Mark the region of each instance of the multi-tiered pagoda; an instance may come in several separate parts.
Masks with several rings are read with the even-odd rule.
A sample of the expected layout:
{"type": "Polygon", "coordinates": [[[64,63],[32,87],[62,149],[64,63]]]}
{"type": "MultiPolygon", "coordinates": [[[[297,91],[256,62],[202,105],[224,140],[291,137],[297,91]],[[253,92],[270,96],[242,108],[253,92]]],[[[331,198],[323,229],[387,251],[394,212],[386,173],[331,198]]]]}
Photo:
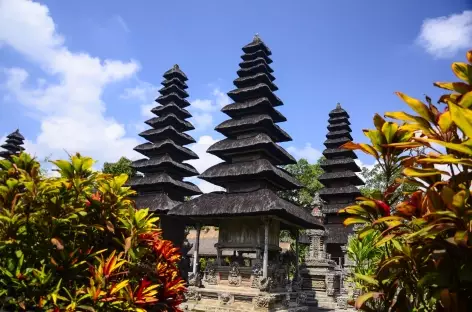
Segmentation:
{"type": "Polygon", "coordinates": [[[183,181],[184,178],[198,175],[197,169],[183,161],[199,158],[194,152],[183,146],[195,142],[193,138],[184,132],[195,128],[186,120],[192,116],[185,108],[189,106],[186,82],[188,79],[176,64],[173,68],[164,73],[163,88],[159,90],[160,95],[156,100],[160,105],[151,110],[156,116],[144,122],[153,128],[138,134],[149,142],[138,145],[134,150],[147,157],[133,162],[132,166],[144,176],[132,178],[130,185],[139,193],[135,204],[140,208],[148,208],[161,216],[161,227],[163,231],[164,238],[173,241],[177,246],[181,246],[185,237],[184,232],[184,223],[182,218],[176,219],[165,216],[173,207],[182,202],[186,196],[192,196],[201,194],[199,188],[191,182],[183,181]]]}
{"type": "Polygon", "coordinates": [[[12,155],[17,155],[23,151],[24,150],[23,146],[25,138],[21,134],[17,128],[17,130],[7,136],[6,142],[0,147],[4,149],[0,152],[0,157],[7,159],[10,159],[12,155]]]}
{"type": "MultiPolygon", "coordinates": [[[[219,227],[218,242],[215,246],[218,254],[217,267],[208,268],[203,281],[206,288],[190,289],[190,293],[198,292],[206,306],[200,306],[203,310],[213,309],[215,304],[211,298],[223,298],[223,303],[229,311],[244,309],[244,305],[252,301],[256,308],[266,308],[269,312],[288,303],[286,293],[286,273],[279,262],[279,234],[281,229],[290,229],[296,231],[300,228],[322,228],[321,224],[304,209],[284,200],[277,195],[278,191],[301,188],[301,184],[287,172],[277,166],[296,163],[295,159],[276,143],[291,141],[291,137],[275,123],[287,120],[275,107],[282,105],[282,101],[273,93],[278,89],[274,83],[273,71],[269,65],[271,52],[257,35],[251,43],[243,47],[244,54],[237,73],[239,77],[233,82],[237,88],[227,94],[235,102],[226,106],[221,110],[231,118],[217,126],[216,130],[227,137],[208,148],[207,152],[217,156],[225,161],[207,169],[199,177],[209,182],[225,188],[226,192],[217,192],[206,194],[188,201],[168,212],[173,215],[189,217],[202,224],[215,225],[219,227]],[[231,250],[240,254],[253,255],[252,261],[253,267],[241,267],[237,262],[228,267],[221,264],[221,255],[223,250],[231,250]],[[268,292],[275,294],[269,297],[268,292]]],[[[198,233],[194,249],[198,252],[198,233]]]]}
{"type": "Polygon", "coordinates": [[[350,123],[348,114],[338,103],[337,107],[329,113],[329,121],[327,139],[324,143],[326,149],[322,152],[326,159],[321,164],[321,168],[325,171],[318,179],[325,187],[319,191],[320,197],[326,202],[323,206],[322,211],[325,216],[325,226],[328,232],[327,241],[327,248],[326,252],[330,254],[332,259],[336,260],[344,258],[341,246],[346,244],[351,228],[344,228],[342,217],[337,214],[339,210],[355,202],[355,198],[361,195],[359,190],[356,186],[365,184],[356,173],[362,171],[354,161],[357,157],[354,151],[340,148],[345,143],[352,141],[350,123]]]}

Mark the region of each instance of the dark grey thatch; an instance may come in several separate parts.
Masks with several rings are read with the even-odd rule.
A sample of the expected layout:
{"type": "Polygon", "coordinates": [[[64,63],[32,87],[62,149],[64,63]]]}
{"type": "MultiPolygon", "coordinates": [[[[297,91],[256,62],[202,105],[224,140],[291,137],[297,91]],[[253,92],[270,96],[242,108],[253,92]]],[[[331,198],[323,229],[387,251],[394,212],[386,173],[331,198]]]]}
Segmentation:
{"type": "Polygon", "coordinates": [[[296,160],[286,151],[281,147],[273,142],[271,138],[266,133],[259,133],[259,134],[240,139],[225,139],[215,143],[207,151],[207,152],[221,158],[226,161],[230,161],[232,156],[245,153],[252,151],[264,151],[268,158],[272,160],[274,165],[291,164],[295,164],[296,160]]]}
{"type": "Polygon", "coordinates": [[[165,80],[161,82],[161,86],[162,85],[166,87],[172,85],[177,85],[180,89],[184,89],[188,88],[187,84],[182,80],[176,77],[174,77],[170,79],[165,79],[165,80]]]}
{"type": "Polygon", "coordinates": [[[349,120],[349,117],[345,116],[340,116],[342,117],[332,117],[328,119],[328,121],[330,124],[341,123],[347,123],[348,125],[352,125],[351,124],[349,120]]]}
{"type": "Polygon", "coordinates": [[[170,187],[182,189],[186,190],[188,192],[188,196],[192,196],[201,194],[201,192],[197,186],[190,182],[185,182],[177,180],[171,177],[165,173],[156,173],[154,174],[150,174],[143,177],[135,177],[130,180],[129,184],[130,186],[139,190],[142,187],[146,187],[147,190],[150,187],[155,187],[159,190],[166,187],[170,187]]]}
{"type": "Polygon", "coordinates": [[[165,105],[168,103],[172,102],[179,106],[179,107],[184,108],[190,106],[190,103],[185,99],[179,96],[180,95],[174,92],[169,94],[159,96],[156,100],[156,102],[161,103],[159,104],[165,105]]]}
{"type": "Polygon", "coordinates": [[[179,204],[180,202],[172,200],[167,194],[163,193],[156,193],[152,194],[142,194],[136,197],[135,201],[137,209],[149,208],[150,211],[157,212],[165,213],[179,204]]]}
{"type": "Polygon", "coordinates": [[[321,175],[318,179],[321,183],[323,183],[327,181],[332,181],[341,180],[348,181],[354,185],[361,185],[364,183],[355,172],[350,171],[349,172],[347,168],[343,167],[346,171],[326,172],[321,175]]]}
{"type": "Polygon", "coordinates": [[[175,93],[177,93],[181,98],[185,98],[189,96],[189,94],[178,85],[176,84],[170,84],[172,85],[165,86],[158,91],[162,94],[175,93]]]}
{"type": "Polygon", "coordinates": [[[262,51],[268,56],[269,56],[273,53],[270,50],[261,39],[257,34],[254,37],[252,42],[244,46],[242,49],[246,54],[258,52],[256,51],[262,51]]]}
{"type": "Polygon", "coordinates": [[[344,227],[342,224],[333,224],[328,227],[328,232],[327,241],[325,241],[329,244],[340,244],[342,245],[347,243],[349,234],[352,234],[352,229],[344,227]]]}
{"type": "Polygon", "coordinates": [[[173,114],[179,118],[184,119],[192,117],[192,115],[185,109],[181,108],[177,105],[174,103],[170,103],[163,106],[159,106],[152,109],[151,108],[151,112],[159,116],[163,116],[167,114],[173,114]]]}
{"type": "Polygon", "coordinates": [[[331,124],[327,126],[327,128],[329,131],[346,130],[350,132],[353,130],[350,128],[348,123],[344,122],[341,123],[331,124]]]}
{"type": "Polygon", "coordinates": [[[276,185],[280,185],[287,189],[294,189],[301,188],[302,184],[285,171],[272,165],[270,161],[265,159],[260,159],[252,161],[233,163],[222,163],[212,166],[198,177],[207,181],[224,187],[226,181],[242,180],[243,181],[248,179],[248,177],[255,176],[259,178],[263,178],[276,185]]]}
{"type": "Polygon", "coordinates": [[[351,205],[353,203],[343,203],[341,204],[324,204],[322,207],[322,211],[327,214],[337,214],[339,211],[340,210],[347,207],[351,205]]]}
{"type": "Polygon", "coordinates": [[[319,191],[320,196],[324,201],[327,196],[324,195],[345,195],[360,196],[361,194],[359,190],[356,186],[352,185],[348,185],[350,186],[338,187],[328,188],[324,188],[319,191]]]}
{"type": "Polygon", "coordinates": [[[338,159],[325,159],[320,163],[320,167],[324,170],[328,172],[332,171],[328,168],[344,168],[353,172],[360,172],[361,170],[354,160],[350,158],[342,158],[338,159]]]}
{"type": "Polygon", "coordinates": [[[269,115],[263,114],[258,115],[251,115],[238,119],[231,119],[223,122],[214,129],[219,132],[228,137],[234,137],[239,134],[243,132],[247,132],[253,129],[260,130],[257,132],[263,132],[270,136],[274,142],[285,142],[293,140],[288,134],[277,125],[273,121],[269,115]]]}
{"type": "Polygon", "coordinates": [[[339,137],[341,138],[331,139],[327,139],[323,144],[328,148],[336,148],[352,140],[347,137],[339,137]]]}
{"type": "Polygon", "coordinates": [[[270,87],[263,83],[258,84],[253,86],[242,88],[238,88],[227,93],[229,97],[236,102],[242,102],[246,100],[251,98],[262,97],[267,97],[270,102],[271,102],[272,106],[278,106],[283,105],[282,101],[271,91],[270,87]]]}
{"type": "Polygon", "coordinates": [[[350,131],[348,130],[340,130],[336,131],[331,131],[325,136],[330,139],[332,138],[347,137],[351,140],[352,140],[352,136],[350,135],[350,131]]]}
{"type": "Polygon", "coordinates": [[[154,157],[150,159],[141,159],[133,162],[132,167],[138,171],[144,173],[149,173],[163,171],[176,172],[183,176],[191,176],[198,175],[198,171],[194,167],[189,164],[183,163],[178,162],[172,159],[169,155],[165,154],[165,155],[154,157]]]}
{"type": "Polygon", "coordinates": [[[197,155],[191,150],[185,147],[180,146],[175,143],[169,139],[165,139],[167,140],[160,141],[156,143],[144,143],[139,145],[134,149],[144,155],[149,157],[156,156],[164,154],[169,154],[173,158],[180,161],[194,159],[198,159],[198,155],[197,155]]]}
{"type": "Polygon", "coordinates": [[[241,77],[234,80],[234,85],[240,88],[249,87],[247,86],[254,85],[260,83],[262,83],[268,86],[273,92],[278,90],[278,88],[270,79],[265,73],[260,73],[252,76],[242,77],[241,77]]]}
{"type": "Polygon", "coordinates": [[[171,79],[176,77],[183,81],[187,81],[188,79],[184,72],[183,72],[177,64],[175,64],[172,68],[164,73],[163,77],[167,79],[171,79]]]}
{"type": "Polygon", "coordinates": [[[244,61],[256,59],[256,58],[260,57],[264,58],[264,59],[267,64],[271,64],[273,62],[271,58],[262,50],[258,50],[252,53],[246,53],[241,56],[241,57],[244,61]]]}
{"type": "Polygon", "coordinates": [[[182,120],[172,113],[170,113],[166,115],[161,117],[154,117],[146,121],[145,122],[145,123],[154,128],[159,128],[169,126],[173,126],[178,132],[189,131],[195,129],[191,123],[187,121],[183,120],[182,120]]]}
{"type": "Polygon", "coordinates": [[[266,60],[262,57],[257,57],[257,58],[250,60],[246,60],[240,63],[239,64],[240,68],[250,68],[256,66],[260,64],[264,64],[267,69],[270,73],[273,73],[273,69],[267,64],[266,60]]]}
{"type": "MultiPolygon", "coordinates": [[[[192,137],[187,134],[179,132],[172,126],[167,126],[167,127],[156,129],[149,129],[140,133],[139,135],[144,138],[152,142],[157,142],[162,140],[169,139],[173,141],[177,144],[184,145],[194,143],[196,142],[192,137]]],[[[136,150],[139,152],[141,151],[136,150]]]]}
{"type": "Polygon", "coordinates": [[[0,147],[4,149],[5,150],[0,150],[0,157],[8,159],[13,155],[16,155],[20,153],[24,150],[23,146],[24,137],[20,133],[18,129],[17,130],[8,135],[7,136],[6,142],[0,147]]]}
{"type": "Polygon", "coordinates": [[[255,115],[264,113],[268,115],[272,118],[273,122],[283,122],[287,120],[280,112],[273,108],[268,98],[263,97],[258,99],[237,103],[233,103],[225,106],[220,110],[232,118],[239,118],[240,116],[255,115]]]}
{"type": "Polygon", "coordinates": [[[357,155],[351,150],[338,148],[328,148],[323,151],[323,154],[326,158],[331,159],[335,157],[346,157],[354,159],[357,159],[357,155]]]}
{"type": "Polygon", "coordinates": [[[257,215],[271,215],[278,216],[282,222],[286,221],[306,228],[319,229],[323,227],[320,223],[320,221],[315,218],[306,210],[280,198],[272,191],[268,189],[261,189],[256,191],[244,193],[225,193],[219,192],[204,194],[190,201],[185,202],[170,211],[168,215],[184,216],[198,218],[231,217],[257,215]]]}

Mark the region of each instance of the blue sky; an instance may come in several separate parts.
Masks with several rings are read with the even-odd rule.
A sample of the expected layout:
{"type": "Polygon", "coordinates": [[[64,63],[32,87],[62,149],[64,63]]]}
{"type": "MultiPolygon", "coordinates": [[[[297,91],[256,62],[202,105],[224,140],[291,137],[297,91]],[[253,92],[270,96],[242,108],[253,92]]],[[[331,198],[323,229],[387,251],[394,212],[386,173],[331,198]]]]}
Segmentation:
{"type": "MultiPolygon", "coordinates": [[[[0,138],[19,127],[27,139],[27,148],[39,157],[64,157],[64,150],[91,155],[100,161],[114,161],[121,155],[135,157],[132,148],[143,140],[136,135],[145,128],[143,123],[157,93],[163,72],[177,62],[187,74],[195,130],[190,133],[199,142],[192,147],[202,159],[193,164],[201,171],[219,160],[205,153],[206,148],[221,137],[213,128],[227,117],[218,110],[230,101],[224,94],[232,89],[243,47],[257,32],[272,50],[278,95],[286,104],[280,109],[288,119],[282,126],[295,140],[283,145],[296,156],[316,160],[323,148],[329,111],[339,102],[350,114],[355,141],[364,140],[361,130],[371,126],[373,113],[406,109],[393,91],[401,91],[420,98],[425,92],[435,98],[441,93],[432,86],[433,81],[454,79],[450,71],[450,63],[455,60],[463,61],[466,49],[472,48],[472,7],[467,0],[394,1],[139,1],[139,5],[126,1],[52,1],[0,0],[0,138]]],[[[372,160],[360,155],[363,164],[371,164],[372,160]]]]}

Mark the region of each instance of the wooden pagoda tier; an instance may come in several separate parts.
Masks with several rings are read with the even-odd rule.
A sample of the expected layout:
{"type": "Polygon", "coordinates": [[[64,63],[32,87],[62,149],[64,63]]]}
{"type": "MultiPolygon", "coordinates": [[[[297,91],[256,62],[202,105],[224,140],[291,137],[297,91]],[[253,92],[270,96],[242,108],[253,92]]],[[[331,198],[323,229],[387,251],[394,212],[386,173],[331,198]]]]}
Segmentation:
{"type": "Polygon", "coordinates": [[[8,159],[13,155],[17,155],[23,151],[24,150],[23,146],[25,138],[21,134],[18,129],[17,130],[7,136],[6,142],[2,145],[0,147],[4,150],[0,151],[0,157],[7,159],[8,159]]]}
{"type": "Polygon", "coordinates": [[[329,119],[327,139],[324,143],[326,149],[322,152],[326,159],[321,163],[321,168],[325,171],[318,179],[325,187],[319,191],[319,195],[325,203],[321,209],[325,215],[325,226],[329,232],[328,237],[328,253],[334,253],[333,257],[337,257],[338,250],[330,250],[329,244],[343,244],[347,243],[347,239],[350,229],[344,227],[342,223],[343,219],[338,216],[338,211],[343,208],[354,202],[356,197],[361,195],[357,186],[365,184],[356,173],[362,171],[354,161],[357,157],[353,151],[340,148],[343,144],[352,140],[349,118],[349,114],[338,103],[337,107],[329,113],[329,119]]]}
{"type": "Polygon", "coordinates": [[[164,73],[163,87],[159,91],[160,95],[156,100],[160,105],[150,111],[157,116],[144,122],[152,128],[139,134],[149,142],[138,145],[134,150],[147,157],[132,162],[132,167],[145,176],[132,178],[129,185],[137,191],[139,195],[136,201],[138,207],[149,207],[151,211],[157,211],[161,213],[165,213],[183,200],[185,196],[198,195],[202,193],[197,186],[192,183],[183,181],[184,178],[198,175],[197,170],[192,166],[182,161],[199,158],[194,152],[182,145],[196,142],[193,138],[183,132],[195,129],[186,119],[192,116],[185,108],[190,105],[186,98],[190,95],[185,91],[187,78],[176,64],[173,68],[164,73]]]}
{"type": "Polygon", "coordinates": [[[201,217],[212,218],[227,216],[280,215],[281,219],[302,227],[321,227],[316,219],[303,209],[284,201],[276,195],[277,191],[301,188],[301,184],[287,172],[277,166],[296,163],[295,159],[276,142],[291,141],[291,137],[275,123],[286,121],[286,119],[275,107],[283,105],[282,101],[273,93],[278,89],[274,82],[273,69],[269,66],[271,51],[257,35],[252,42],[242,48],[244,53],[234,84],[237,88],[227,93],[234,102],[223,107],[221,111],[231,117],[217,126],[215,130],[227,137],[213,145],[206,151],[225,161],[211,167],[201,174],[199,178],[225,188],[226,192],[206,194],[192,201],[183,204],[173,210],[172,214],[189,216],[195,218],[201,217]],[[250,200],[247,206],[241,204],[250,200]],[[254,196],[259,193],[259,199],[254,196]]]}

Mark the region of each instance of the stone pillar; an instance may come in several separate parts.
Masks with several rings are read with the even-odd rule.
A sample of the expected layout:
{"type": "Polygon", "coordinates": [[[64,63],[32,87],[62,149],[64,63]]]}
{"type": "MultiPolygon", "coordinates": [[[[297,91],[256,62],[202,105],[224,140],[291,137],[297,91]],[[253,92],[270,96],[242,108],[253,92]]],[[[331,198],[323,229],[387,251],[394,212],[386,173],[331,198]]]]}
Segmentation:
{"type": "Polygon", "coordinates": [[[263,220],[264,224],[264,245],[263,264],[263,278],[267,278],[268,276],[268,268],[269,254],[268,256],[269,250],[269,220],[270,219],[266,218],[263,220]]]}
{"type": "Polygon", "coordinates": [[[195,276],[196,276],[197,272],[199,257],[198,258],[199,252],[199,243],[200,237],[201,225],[198,223],[197,222],[196,229],[196,236],[194,250],[194,256],[193,269],[192,271],[195,276]]]}
{"type": "Polygon", "coordinates": [[[300,231],[297,229],[295,233],[295,270],[296,270],[295,273],[296,278],[298,278],[299,272],[299,263],[300,265],[299,256],[299,235],[300,231]]]}
{"type": "Polygon", "coordinates": [[[217,248],[217,259],[216,261],[217,265],[221,266],[222,264],[222,252],[221,248],[217,248]]]}

